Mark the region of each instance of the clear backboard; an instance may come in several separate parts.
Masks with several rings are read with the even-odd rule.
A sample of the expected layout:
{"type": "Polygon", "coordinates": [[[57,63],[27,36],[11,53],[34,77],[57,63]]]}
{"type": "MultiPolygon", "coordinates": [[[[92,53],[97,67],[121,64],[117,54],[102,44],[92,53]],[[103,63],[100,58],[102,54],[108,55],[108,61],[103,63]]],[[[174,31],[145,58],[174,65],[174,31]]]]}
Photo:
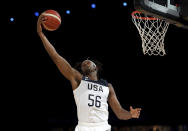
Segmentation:
{"type": "Polygon", "coordinates": [[[158,17],[158,18],[167,20],[170,24],[174,24],[180,27],[183,27],[188,28],[188,0],[134,0],[134,5],[135,9],[144,13],[148,15],[155,16],[153,17],[158,17]]]}

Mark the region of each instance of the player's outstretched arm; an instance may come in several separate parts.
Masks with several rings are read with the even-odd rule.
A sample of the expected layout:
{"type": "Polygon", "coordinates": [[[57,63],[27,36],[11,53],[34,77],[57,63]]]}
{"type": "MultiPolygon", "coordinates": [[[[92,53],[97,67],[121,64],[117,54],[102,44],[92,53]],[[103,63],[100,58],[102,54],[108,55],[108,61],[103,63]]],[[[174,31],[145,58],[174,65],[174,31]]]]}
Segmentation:
{"type": "Polygon", "coordinates": [[[59,70],[65,77],[66,78],[71,82],[73,89],[76,89],[78,85],[82,78],[82,77],[81,73],[76,70],[73,68],[71,66],[64,58],[60,56],[52,45],[48,40],[44,34],[43,35],[41,24],[42,21],[45,21],[45,17],[42,15],[40,16],[39,16],[37,24],[37,32],[40,37],[45,48],[47,52],[51,58],[58,68],[59,70]]]}
{"type": "Polygon", "coordinates": [[[108,84],[110,92],[109,93],[108,101],[113,111],[119,119],[123,120],[127,120],[133,118],[139,118],[140,113],[141,109],[139,108],[133,109],[131,105],[130,110],[131,111],[128,111],[124,109],[123,109],[118,100],[112,85],[110,84],[108,84]]]}

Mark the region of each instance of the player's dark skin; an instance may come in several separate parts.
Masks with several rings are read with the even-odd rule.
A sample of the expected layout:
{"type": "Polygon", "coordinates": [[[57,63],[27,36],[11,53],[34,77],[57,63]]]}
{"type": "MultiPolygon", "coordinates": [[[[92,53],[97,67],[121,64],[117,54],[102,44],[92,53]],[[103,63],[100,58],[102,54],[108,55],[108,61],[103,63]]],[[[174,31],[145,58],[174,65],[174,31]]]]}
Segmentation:
{"type": "MultiPolygon", "coordinates": [[[[41,22],[46,20],[45,16],[41,15],[40,15],[38,19],[37,26],[37,32],[41,39],[44,47],[51,58],[56,65],[59,70],[65,78],[69,80],[72,86],[72,89],[75,90],[79,85],[82,79],[83,75],[87,76],[90,80],[98,81],[97,75],[98,69],[94,62],[87,60],[83,61],[81,65],[81,69],[83,73],[84,74],[82,74],[71,66],[64,58],[57,53],[55,49],[52,45],[48,40],[42,31],[41,22]]],[[[117,98],[114,90],[112,84],[108,83],[109,91],[108,102],[113,111],[119,119],[123,120],[127,120],[133,118],[139,118],[140,114],[141,108],[137,108],[133,109],[131,105],[130,107],[130,111],[123,109],[119,102],[117,98]]]]}

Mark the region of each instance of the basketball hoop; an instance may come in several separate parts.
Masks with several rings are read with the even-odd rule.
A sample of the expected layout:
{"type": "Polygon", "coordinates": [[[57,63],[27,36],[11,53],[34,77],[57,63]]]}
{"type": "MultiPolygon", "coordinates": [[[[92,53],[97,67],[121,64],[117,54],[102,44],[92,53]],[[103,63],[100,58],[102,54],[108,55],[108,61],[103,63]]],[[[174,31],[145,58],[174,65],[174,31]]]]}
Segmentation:
{"type": "Polygon", "coordinates": [[[132,14],[132,20],[133,22],[136,26],[138,30],[142,40],[142,44],[143,52],[144,54],[153,55],[158,55],[163,56],[167,53],[165,53],[164,45],[164,41],[165,35],[169,26],[169,23],[164,20],[158,18],[152,17],[150,17],[138,11],[134,11],[132,14]]]}

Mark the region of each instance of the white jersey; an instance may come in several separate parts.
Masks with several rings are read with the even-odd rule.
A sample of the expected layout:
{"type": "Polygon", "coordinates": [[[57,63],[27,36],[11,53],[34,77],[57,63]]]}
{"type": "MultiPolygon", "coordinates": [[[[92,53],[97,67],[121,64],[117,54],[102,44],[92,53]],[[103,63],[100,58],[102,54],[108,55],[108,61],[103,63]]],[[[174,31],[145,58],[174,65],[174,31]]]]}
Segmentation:
{"type": "Polygon", "coordinates": [[[88,77],[83,77],[80,84],[77,89],[76,89],[73,91],[75,100],[77,107],[77,114],[79,122],[90,123],[96,123],[107,122],[109,113],[108,112],[108,105],[107,101],[109,93],[109,90],[107,81],[103,80],[95,81],[89,80],[88,77]]]}

